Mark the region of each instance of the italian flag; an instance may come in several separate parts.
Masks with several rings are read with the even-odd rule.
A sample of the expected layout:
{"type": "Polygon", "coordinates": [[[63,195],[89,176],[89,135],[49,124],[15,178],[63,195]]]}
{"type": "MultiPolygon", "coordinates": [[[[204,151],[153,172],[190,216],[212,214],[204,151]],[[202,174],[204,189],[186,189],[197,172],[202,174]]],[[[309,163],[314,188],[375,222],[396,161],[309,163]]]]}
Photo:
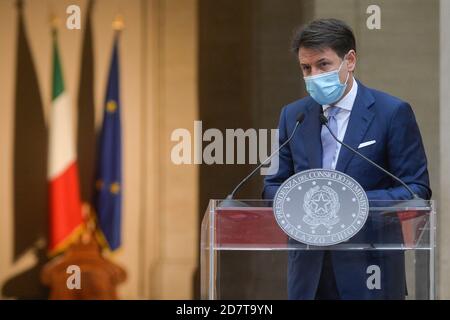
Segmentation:
{"type": "Polygon", "coordinates": [[[48,167],[49,191],[49,248],[50,254],[56,254],[64,250],[79,234],[82,229],[83,223],[81,204],[79,190],[78,171],[76,157],[73,124],[73,111],[71,107],[70,99],[64,87],[63,78],[59,56],[56,35],[56,31],[53,31],[53,72],[52,103],[49,118],[49,144],[48,167]]]}

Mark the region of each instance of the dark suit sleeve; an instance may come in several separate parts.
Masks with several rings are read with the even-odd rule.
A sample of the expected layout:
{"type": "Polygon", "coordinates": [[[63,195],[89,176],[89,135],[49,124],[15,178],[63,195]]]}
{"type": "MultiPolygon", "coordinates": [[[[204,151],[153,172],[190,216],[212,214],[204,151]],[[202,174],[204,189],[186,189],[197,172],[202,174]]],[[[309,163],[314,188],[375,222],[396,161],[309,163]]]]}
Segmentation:
{"type": "MultiPolygon", "coordinates": [[[[290,146],[288,144],[280,150],[279,157],[279,164],[277,172],[275,174],[267,176],[264,181],[264,188],[262,194],[263,199],[273,199],[276,192],[281,184],[294,173],[294,169],[293,164],[290,146]]],[[[286,108],[283,108],[281,112],[278,129],[279,135],[279,147],[288,139],[289,135],[287,131],[286,108]]]]}
{"type": "MultiPolygon", "coordinates": [[[[406,103],[401,103],[392,118],[388,134],[388,170],[401,179],[420,197],[427,200],[431,198],[431,190],[429,186],[429,177],[427,167],[427,160],[420,132],[412,109],[410,105],[406,103]]],[[[369,200],[403,200],[412,198],[409,192],[402,186],[395,181],[395,187],[385,190],[373,190],[367,192],[369,200]]]]}

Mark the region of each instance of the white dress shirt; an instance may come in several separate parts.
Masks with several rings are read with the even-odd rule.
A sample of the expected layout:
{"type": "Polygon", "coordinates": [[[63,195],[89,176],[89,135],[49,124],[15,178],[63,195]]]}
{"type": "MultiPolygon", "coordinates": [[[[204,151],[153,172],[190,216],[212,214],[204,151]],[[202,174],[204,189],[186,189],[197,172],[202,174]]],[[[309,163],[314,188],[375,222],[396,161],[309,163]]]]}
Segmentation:
{"type": "MultiPolygon", "coordinates": [[[[337,103],[333,105],[341,109],[336,116],[337,126],[338,129],[337,136],[339,140],[343,141],[345,135],[353,105],[357,95],[358,85],[354,77],[353,78],[353,82],[351,90],[337,103]]],[[[341,147],[341,144],[337,143],[336,156],[333,158],[335,159],[332,163],[332,169],[335,169],[338,160],[341,147]]],[[[324,115],[328,118],[328,109],[331,105],[323,105],[324,115]]]]}

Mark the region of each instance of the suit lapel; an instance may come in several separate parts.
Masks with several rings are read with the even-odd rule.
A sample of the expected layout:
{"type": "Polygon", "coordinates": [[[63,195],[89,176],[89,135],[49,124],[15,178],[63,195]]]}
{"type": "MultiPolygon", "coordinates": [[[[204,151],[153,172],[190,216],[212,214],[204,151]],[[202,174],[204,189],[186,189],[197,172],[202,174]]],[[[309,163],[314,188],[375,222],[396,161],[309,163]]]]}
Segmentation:
{"type": "Polygon", "coordinates": [[[308,160],[310,168],[322,168],[322,154],[321,131],[321,126],[319,121],[319,117],[320,111],[321,106],[311,99],[311,102],[308,107],[306,116],[303,124],[300,129],[301,139],[303,143],[308,160]]]}
{"type": "MultiPolygon", "coordinates": [[[[375,101],[375,100],[370,91],[359,82],[358,83],[358,92],[353,106],[344,138],[344,142],[356,150],[358,146],[361,143],[370,124],[373,119],[374,115],[369,109],[375,101]]],[[[349,163],[354,155],[355,154],[343,146],[341,147],[336,167],[337,171],[345,172],[349,163]]]]}

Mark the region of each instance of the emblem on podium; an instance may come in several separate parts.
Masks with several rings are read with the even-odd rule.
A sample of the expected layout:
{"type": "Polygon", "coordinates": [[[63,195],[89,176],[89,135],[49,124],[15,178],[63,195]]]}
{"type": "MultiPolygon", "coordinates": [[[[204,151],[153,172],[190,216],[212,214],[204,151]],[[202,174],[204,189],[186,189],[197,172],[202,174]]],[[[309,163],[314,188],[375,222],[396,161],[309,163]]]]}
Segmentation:
{"type": "Polygon", "coordinates": [[[295,174],[285,181],[279,188],[274,198],[273,209],[277,223],[288,236],[304,244],[319,246],[328,246],[337,244],[347,241],[361,230],[367,219],[369,211],[369,203],[365,192],[359,183],[351,177],[339,171],[323,169],[312,169],[295,174]]]}

